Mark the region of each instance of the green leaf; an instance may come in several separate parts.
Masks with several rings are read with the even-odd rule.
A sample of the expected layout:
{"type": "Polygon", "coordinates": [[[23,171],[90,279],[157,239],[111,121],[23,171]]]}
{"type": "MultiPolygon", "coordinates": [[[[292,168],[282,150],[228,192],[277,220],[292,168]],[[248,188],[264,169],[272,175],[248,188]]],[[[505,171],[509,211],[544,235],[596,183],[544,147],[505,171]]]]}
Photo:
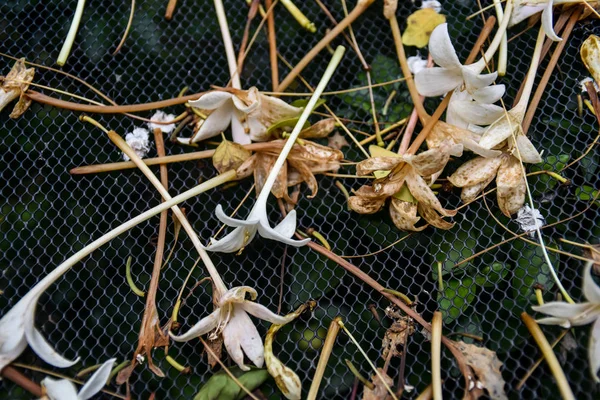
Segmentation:
{"type": "MultiPolygon", "coordinates": [[[[194,397],[194,400],[238,400],[244,397],[246,394],[228,374],[224,371],[219,371],[212,376],[194,397]]],[[[263,369],[253,368],[247,372],[240,370],[238,366],[229,369],[242,385],[244,385],[250,392],[259,387],[266,381],[269,376],[267,370],[263,369]]]]}
{"type": "MultiPolygon", "coordinates": [[[[555,283],[550,273],[550,269],[546,262],[541,247],[522,242],[516,242],[511,253],[511,258],[517,259],[517,263],[513,273],[511,283],[514,301],[521,303],[525,306],[536,303],[536,300],[533,286],[537,283],[543,285],[546,291],[551,290],[555,283]]],[[[549,259],[556,270],[558,267],[559,261],[555,253],[548,252],[549,259]]],[[[551,241],[547,241],[546,246],[555,248],[555,244],[551,241]]]]}
{"type": "MultiPolygon", "coordinates": [[[[271,134],[274,130],[285,127],[295,127],[299,119],[299,117],[294,117],[296,118],[292,118],[279,121],[272,125],[267,129],[267,134],[271,134]]],[[[306,121],[302,129],[306,129],[306,128],[310,127],[310,122],[306,121]]]]}
{"type": "Polygon", "coordinates": [[[595,190],[593,187],[585,185],[576,189],[576,195],[580,200],[585,201],[590,201],[598,196],[598,190],[595,190]]]}
{"type": "MultiPolygon", "coordinates": [[[[297,99],[290,104],[295,107],[302,108],[306,107],[309,101],[309,99],[297,99]]],[[[326,99],[321,98],[316,102],[315,106],[311,112],[312,112],[322,105],[326,103],[326,99]]]]}
{"type": "MultiPolygon", "coordinates": [[[[468,231],[460,230],[458,232],[450,231],[437,232],[434,236],[429,247],[430,253],[434,258],[434,263],[438,261],[442,263],[442,276],[447,275],[453,270],[455,265],[461,261],[475,254],[478,243],[476,239],[469,233],[477,234],[475,230],[468,231]]],[[[437,281],[437,266],[434,264],[433,273],[433,278],[437,281]]],[[[465,269],[471,263],[467,263],[457,268],[465,269]]]]}
{"type": "Polygon", "coordinates": [[[438,291],[437,299],[439,308],[443,315],[443,319],[445,324],[449,323],[460,317],[473,301],[475,298],[476,290],[477,286],[472,278],[468,277],[464,277],[463,279],[452,279],[444,282],[444,290],[440,293],[438,291]]]}
{"type": "Polygon", "coordinates": [[[492,265],[484,268],[480,270],[478,274],[476,275],[475,280],[478,286],[493,287],[504,278],[505,278],[508,273],[510,268],[506,267],[504,263],[493,263],[492,265]]]}

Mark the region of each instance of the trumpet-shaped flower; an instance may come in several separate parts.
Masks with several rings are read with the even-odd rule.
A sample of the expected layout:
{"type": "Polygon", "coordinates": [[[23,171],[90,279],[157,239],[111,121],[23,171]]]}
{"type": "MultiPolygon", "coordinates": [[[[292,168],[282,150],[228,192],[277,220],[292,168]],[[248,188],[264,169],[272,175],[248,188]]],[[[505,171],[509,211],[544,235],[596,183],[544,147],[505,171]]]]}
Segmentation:
{"type": "Polygon", "coordinates": [[[593,263],[589,262],[585,267],[583,281],[583,293],[587,301],[579,304],[571,304],[566,302],[558,301],[549,302],[539,306],[533,306],[532,310],[548,315],[550,316],[536,321],[542,324],[559,325],[568,329],[572,326],[579,326],[593,323],[588,349],[588,354],[591,371],[595,380],[599,383],[598,374],[600,367],[600,287],[595,283],[591,273],[593,263]]]}
{"type": "Polygon", "coordinates": [[[46,378],[41,382],[46,396],[49,400],[86,400],[91,398],[103,388],[106,384],[112,368],[116,359],[112,358],[101,365],[78,392],[72,382],[66,379],[56,380],[50,378],[46,378]]]}
{"type": "Polygon", "coordinates": [[[541,0],[537,1],[527,0],[515,0],[514,10],[510,16],[509,27],[513,26],[534,15],[542,11],[541,23],[545,33],[552,41],[561,41],[562,39],[556,35],[553,26],[553,7],[556,0],[541,0]]]}
{"type": "Polygon", "coordinates": [[[268,137],[267,131],[270,126],[279,121],[296,117],[301,113],[302,109],[290,105],[279,99],[261,94],[257,88],[253,87],[247,90],[233,89],[214,90],[203,95],[197,100],[188,102],[193,107],[210,113],[191,139],[177,139],[182,143],[189,144],[213,137],[221,133],[231,124],[233,140],[241,144],[248,144],[252,141],[266,141],[268,137]]]}
{"type": "Polygon", "coordinates": [[[268,321],[274,324],[284,324],[292,320],[294,316],[281,316],[274,313],[264,306],[255,302],[258,293],[250,287],[243,286],[233,288],[225,292],[218,300],[218,308],[193,326],[189,331],[179,336],[170,333],[173,340],[179,342],[186,342],[210,332],[210,338],[216,339],[220,335],[222,335],[227,352],[242,370],[248,371],[249,367],[244,364],[244,353],[256,367],[262,367],[264,362],[264,345],[256,327],[248,315],[248,313],[260,319],[268,321]],[[246,299],[246,294],[250,295],[250,300],[246,299]]]}

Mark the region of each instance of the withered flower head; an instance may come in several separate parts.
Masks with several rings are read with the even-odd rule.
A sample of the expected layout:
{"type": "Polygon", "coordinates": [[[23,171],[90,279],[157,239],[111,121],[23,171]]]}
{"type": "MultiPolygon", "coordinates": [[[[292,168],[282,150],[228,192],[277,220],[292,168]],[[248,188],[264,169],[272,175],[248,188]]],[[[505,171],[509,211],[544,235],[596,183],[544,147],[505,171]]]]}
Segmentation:
{"type": "Polygon", "coordinates": [[[10,103],[15,99],[19,98],[10,115],[11,118],[18,118],[27,110],[31,103],[31,100],[26,97],[25,93],[29,87],[29,83],[33,80],[35,71],[34,68],[27,69],[24,62],[25,58],[23,58],[16,61],[10,72],[4,77],[2,77],[2,84],[0,87],[0,112],[10,103]]]}
{"type": "Polygon", "coordinates": [[[390,214],[394,223],[399,229],[415,231],[419,231],[424,228],[414,226],[420,220],[417,213],[430,224],[441,229],[450,229],[454,224],[443,220],[443,216],[454,216],[457,212],[443,208],[426,181],[434,182],[446,165],[451,155],[458,156],[462,155],[462,145],[444,141],[439,148],[431,149],[416,155],[408,155],[400,156],[394,153],[371,146],[371,150],[377,152],[377,156],[365,160],[357,165],[357,174],[363,176],[373,173],[378,180],[371,186],[365,185],[355,192],[355,196],[351,196],[349,200],[349,207],[358,213],[369,214],[379,211],[383,206],[387,198],[392,197],[390,208],[390,214]],[[386,176],[401,163],[407,163],[392,177],[386,176]]]}

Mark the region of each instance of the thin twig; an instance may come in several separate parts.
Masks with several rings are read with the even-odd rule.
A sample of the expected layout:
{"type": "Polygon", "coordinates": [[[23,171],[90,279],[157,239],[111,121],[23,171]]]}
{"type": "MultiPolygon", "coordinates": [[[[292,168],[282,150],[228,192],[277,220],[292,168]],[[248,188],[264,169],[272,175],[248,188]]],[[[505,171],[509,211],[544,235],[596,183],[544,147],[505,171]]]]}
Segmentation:
{"type": "Polygon", "coordinates": [[[321,352],[319,359],[307,397],[307,400],[314,400],[316,399],[323,376],[336,339],[340,329],[340,325],[338,323],[342,319],[339,317],[335,317],[332,321],[329,327],[321,352]]]}
{"type": "MultiPolygon", "coordinates": [[[[274,10],[267,15],[267,26],[269,45],[269,54],[271,69],[272,85],[273,91],[276,91],[279,84],[279,74],[277,56],[277,45],[275,29],[275,25],[274,10]]],[[[267,8],[271,8],[273,0],[265,0],[265,4],[267,8]]]]}
{"type": "Polygon", "coordinates": [[[177,0],[169,0],[169,2],[166,9],[165,15],[165,19],[167,20],[171,20],[173,16],[175,9],[177,5],[177,0]]]}
{"type": "Polygon", "coordinates": [[[1,371],[1,376],[9,380],[31,393],[34,397],[39,398],[43,396],[43,392],[41,386],[31,380],[15,368],[11,366],[5,366],[1,371]]]}
{"type": "Polygon", "coordinates": [[[127,25],[122,37],[122,38],[117,47],[113,53],[113,56],[117,54],[120,51],[124,44],[128,36],[130,29],[132,25],[135,9],[135,0],[131,0],[131,9],[127,25]]]}

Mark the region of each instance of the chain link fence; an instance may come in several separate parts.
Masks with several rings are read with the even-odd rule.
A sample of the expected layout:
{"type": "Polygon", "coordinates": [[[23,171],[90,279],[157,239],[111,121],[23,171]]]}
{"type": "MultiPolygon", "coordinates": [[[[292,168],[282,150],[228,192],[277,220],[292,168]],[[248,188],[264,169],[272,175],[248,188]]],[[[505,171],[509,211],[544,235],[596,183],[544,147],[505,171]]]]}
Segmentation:
{"type": "MultiPolygon", "coordinates": [[[[21,119],[12,120],[2,111],[0,143],[1,174],[0,247],[0,308],[5,312],[48,272],[86,244],[117,225],[159,203],[158,193],[137,170],[73,177],[68,171],[76,166],[119,161],[122,156],[100,131],[80,122],[76,113],[34,103],[21,119]]],[[[536,302],[532,286],[540,282],[550,294],[556,291],[538,247],[514,239],[458,266],[460,262],[513,236],[493,219],[492,214],[512,231],[519,232],[519,224],[502,216],[492,195],[487,200],[474,203],[455,216],[456,226],[450,231],[427,229],[376,255],[350,260],[383,285],[418,299],[417,309],[427,321],[439,307],[445,311],[445,332],[466,332],[485,337],[482,344],[498,353],[510,398],[558,398],[555,382],[545,366],[536,369],[519,392],[514,388],[541,355],[518,316],[536,302]],[[445,291],[438,291],[437,261],[441,262],[445,291]]],[[[87,81],[120,104],[142,103],[173,97],[186,85],[192,93],[208,89],[211,84],[225,85],[229,79],[223,44],[211,1],[180,1],[171,22],[164,19],[167,0],[137,2],[130,34],[120,54],[112,55],[127,24],[130,2],[88,1],[71,56],[63,70],[87,81]]],[[[381,341],[391,321],[383,316],[389,302],[337,266],[306,248],[287,248],[274,241],[254,240],[241,255],[219,254],[213,257],[225,282],[233,286],[248,285],[259,289],[259,302],[277,310],[283,262],[283,314],[312,298],[319,303],[314,312],[287,326],[278,336],[275,353],[302,378],[307,391],[331,318],[340,315],[373,361],[383,366],[381,341]],[[383,318],[381,323],[374,317],[373,308],[383,318]]],[[[39,302],[36,324],[50,343],[67,357],[82,356],[79,365],[61,372],[73,376],[79,369],[115,357],[120,361],[132,358],[146,301],[130,291],[125,279],[125,259],[133,256],[132,273],[139,287],[149,286],[159,218],[153,218],[100,248],[49,289],[39,302]]],[[[561,173],[570,183],[564,185],[542,174],[528,178],[536,205],[549,224],[583,214],[542,231],[547,245],[581,255],[579,248],[564,245],[559,238],[598,244],[600,211],[589,199],[599,186],[597,149],[571,167],[560,170],[584,152],[598,134],[594,115],[586,110],[578,117],[577,106],[578,82],[588,75],[577,54],[580,44],[591,33],[600,33],[598,24],[578,23],[544,94],[529,134],[537,148],[544,149],[545,169],[561,173]]],[[[337,254],[352,256],[375,252],[407,235],[394,227],[386,211],[368,217],[349,212],[335,181],[340,180],[349,189],[358,189],[362,181],[320,176],[318,197],[309,200],[304,189],[298,204],[300,228],[317,228],[337,254]]],[[[75,1],[7,1],[0,5],[0,51],[48,66],[55,63],[75,9],[75,1]]],[[[192,368],[192,374],[181,375],[164,360],[163,350],[154,351],[154,360],[167,376],[159,380],[144,365],[136,369],[130,381],[133,398],[146,399],[154,391],[158,399],[191,399],[212,374],[199,341],[171,345],[169,352],[177,361],[192,368]]],[[[374,84],[401,77],[389,28],[378,1],[353,26],[358,43],[373,71],[374,84]]],[[[295,1],[319,30],[314,35],[306,31],[279,5],[277,9],[276,27],[278,48],[283,58],[293,64],[300,60],[332,24],[314,1],[295,1]]],[[[355,379],[343,361],[349,358],[366,377],[374,372],[344,334],[339,336],[321,387],[321,399],[348,399],[355,379]]],[[[220,226],[213,213],[218,203],[236,207],[253,183],[247,180],[234,187],[214,190],[184,203],[190,221],[202,239],[210,238],[220,226]]],[[[588,329],[576,329],[556,350],[578,400],[599,395],[588,371],[586,353],[588,329]]],[[[190,241],[182,234],[170,264],[163,269],[157,300],[159,315],[166,320],[196,255],[190,241]]],[[[482,26],[481,18],[464,19],[478,9],[476,0],[456,0],[442,4],[461,60],[466,58],[482,26]]],[[[408,340],[405,379],[417,389],[403,396],[412,399],[430,383],[430,346],[419,330],[408,340]]],[[[505,103],[510,105],[528,67],[535,40],[533,30],[511,41],[505,103]]],[[[270,90],[271,84],[267,36],[261,31],[245,63],[242,86],[270,90]]],[[[399,83],[374,89],[380,120],[393,122],[409,115],[412,106],[405,86],[399,83]],[[398,91],[384,116],[380,111],[393,90],[398,91]]],[[[210,160],[169,164],[169,192],[179,193],[214,175],[210,160]]],[[[371,119],[366,91],[327,98],[337,115],[368,123],[371,119]]],[[[360,61],[350,48],[327,90],[347,89],[367,84],[360,61]]],[[[554,252],[550,255],[568,292],[580,299],[582,262],[554,252]]],[[[199,288],[179,312],[184,331],[212,309],[209,291],[199,288]]],[[[80,83],[51,71],[36,69],[35,82],[97,100],[93,92],[80,83]]],[[[243,0],[225,0],[225,5],[234,44],[240,44],[248,11],[243,0]]],[[[461,397],[462,379],[448,356],[443,359],[448,399],[461,397]]],[[[124,135],[143,123],[124,116],[98,116],[98,121],[124,135]]],[[[325,50],[302,74],[314,86],[323,72],[330,56],[325,50]]],[[[6,380],[0,385],[0,398],[25,399],[32,397],[6,380]]],[[[441,190],[439,197],[448,208],[460,206],[458,190],[441,190]]],[[[401,24],[420,5],[404,1],[397,10],[401,24]]],[[[49,368],[28,349],[18,362],[49,368]]],[[[344,16],[340,1],[323,1],[338,21],[344,16]]],[[[272,381],[261,388],[268,398],[281,397],[272,381]]],[[[167,154],[182,154],[189,149],[167,142],[167,154]]],[[[174,246],[172,221],[168,223],[167,252],[174,246]]],[[[388,372],[396,380],[400,361],[394,358],[388,372]]],[[[361,160],[359,152],[345,147],[346,159],[361,160]]],[[[14,62],[2,56],[0,66],[4,75],[14,62]]],[[[205,277],[202,268],[195,269],[191,283],[205,277]]],[[[26,370],[39,383],[45,374],[26,370]]],[[[544,328],[551,341],[560,330],[544,328]]],[[[370,131],[369,125],[356,123],[349,127],[370,131]]],[[[251,201],[243,206],[239,215],[248,215],[251,201]]],[[[438,100],[429,99],[425,105],[432,111],[438,100]]],[[[458,166],[452,162],[445,171],[448,175],[458,166]]],[[[524,24],[510,31],[511,36],[525,28],[524,24]]],[[[353,167],[343,167],[341,173],[354,173],[353,167]]],[[[124,386],[110,388],[124,395],[124,386]]],[[[269,216],[277,218],[275,202],[269,216]]],[[[182,107],[167,110],[178,115],[182,107]]],[[[289,70],[280,62],[281,74],[289,70]]],[[[294,91],[307,91],[300,84],[294,91]]],[[[345,42],[341,36],[332,45],[345,42]]]]}

